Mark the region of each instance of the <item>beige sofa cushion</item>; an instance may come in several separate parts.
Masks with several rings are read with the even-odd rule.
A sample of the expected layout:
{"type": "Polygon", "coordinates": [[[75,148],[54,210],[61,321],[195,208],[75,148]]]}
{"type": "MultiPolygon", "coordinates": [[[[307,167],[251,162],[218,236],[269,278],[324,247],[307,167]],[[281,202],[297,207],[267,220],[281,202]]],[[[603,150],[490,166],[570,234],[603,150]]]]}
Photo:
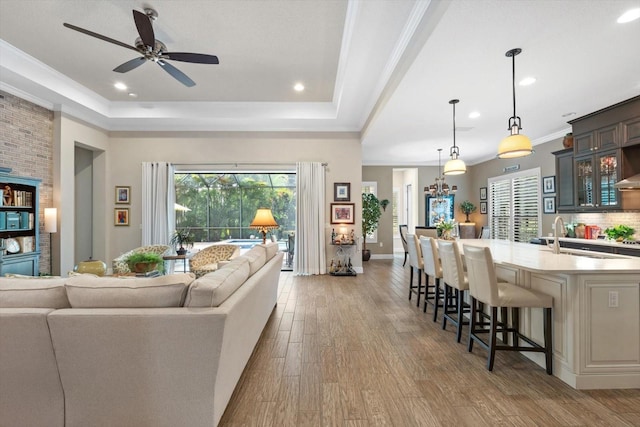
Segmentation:
{"type": "Polygon", "coordinates": [[[0,278],[0,308],[69,308],[70,304],[64,287],[65,279],[61,278],[52,278],[48,279],[38,278],[0,278]]]}
{"type": "Polygon", "coordinates": [[[269,243],[256,245],[265,248],[266,252],[266,261],[264,262],[267,262],[273,258],[277,253],[279,248],[277,243],[271,242],[269,243]]]}
{"type": "Polygon", "coordinates": [[[266,247],[263,245],[256,245],[240,257],[242,258],[246,258],[249,263],[250,271],[249,275],[251,276],[257,272],[265,263],[267,259],[266,256],[266,247]]]}
{"type": "Polygon", "coordinates": [[[79,276],[69,278],[65,286],[71,307],[76,308],[142,308],[175,307],[181,306],[188,287],[196,277],[191,273],[179,273],[151,278],[123,277],[106,277],[86,278],[79,276]]]}
{"type": "Polygon", "coordinates": [[[185,307],[217,307],[231,295],[246,281],[249,276],[250,268],[249,261],[243,256],[233,260],[223,267],[218,270],[207,274],[201,277],[192,283],[189,289],[185,303],[185,307]]]}

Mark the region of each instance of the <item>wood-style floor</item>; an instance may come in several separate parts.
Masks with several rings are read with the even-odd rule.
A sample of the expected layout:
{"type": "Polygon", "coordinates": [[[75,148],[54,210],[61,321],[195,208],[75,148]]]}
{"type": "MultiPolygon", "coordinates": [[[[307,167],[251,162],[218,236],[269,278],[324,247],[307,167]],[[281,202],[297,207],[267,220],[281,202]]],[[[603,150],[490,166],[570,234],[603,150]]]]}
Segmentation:
{"type": "Polygon", "coordinates": [[[327,276],[297,277],[287,271],[281,274],[279,302],[246,368],[221,421],[222,426],[497,426],[640,426],[640,390],[576,391],[519,354],[499,351],[493,373],[486,371],[486,352],[476,345],[472,354],[466,351],[467,333],[463,334],[463,344],[456,343],[452,326],[442,331],[440,322],[432,322],[432,306],[426,315],[415,306],[415,296],[408,300],[408,266],[403,268],[401,259],[390,260],[372,260],[365,264],[365,273],[356,277],[337,277],[327,276]]]}

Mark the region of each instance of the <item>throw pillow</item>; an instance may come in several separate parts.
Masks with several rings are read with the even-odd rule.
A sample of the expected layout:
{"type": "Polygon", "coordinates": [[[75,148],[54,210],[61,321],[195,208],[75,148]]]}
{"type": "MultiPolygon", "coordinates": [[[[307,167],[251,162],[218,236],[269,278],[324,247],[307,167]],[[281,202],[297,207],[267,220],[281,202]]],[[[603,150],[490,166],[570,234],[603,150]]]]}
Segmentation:
{"type": "Polygon", "coordinates": [[[243,255],[240,257],[248,259],[250,270],[250,277],[254,274],[265,264],[266,260],[266,249],[264,245],[256,245],[243,255]]]}

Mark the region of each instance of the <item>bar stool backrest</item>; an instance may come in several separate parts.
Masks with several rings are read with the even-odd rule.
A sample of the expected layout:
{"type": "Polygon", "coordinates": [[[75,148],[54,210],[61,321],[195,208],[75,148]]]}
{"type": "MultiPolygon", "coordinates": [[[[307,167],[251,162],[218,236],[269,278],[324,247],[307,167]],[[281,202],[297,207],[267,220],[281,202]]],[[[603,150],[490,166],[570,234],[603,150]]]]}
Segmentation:
{"type": "Polygon", "coordinates": [[[499,306],[498,297],[498,287],[495,269],[490,249],[485,247],[477,247],[464,244],[463,247],[464,255],[466,262],[470,294],[476,299],[484,303],[495,307],[499,306]]]}
{"type": "Polygon", "coordinates": [[[407,234],[407,244],[408,248],[410,265],[415,268],[422,270],[424,266],[423,260],[421,252],[420,247],[417,243],[417,237],[413,234],[407,234]]]}
{"type": "Polygon", "coordinates": [[[467,290],[469,287],[467,280],[465,280],[465,275],[464,266],[457,243],[453,241],[439,240],[438,245],[443,274],[443,278],[446,284],[460,290],[467,290]]]}
{"type": "Polygon", "coordinates": [[[442,278],[442,268],[440,260],[440,257],[437,245],[436,240],[430,237],[423,237],[425,236],[419,238],[419,245],[422,250],[422,254],[424,261],[424,270],[425,274],[438,278],[442,278]]]}

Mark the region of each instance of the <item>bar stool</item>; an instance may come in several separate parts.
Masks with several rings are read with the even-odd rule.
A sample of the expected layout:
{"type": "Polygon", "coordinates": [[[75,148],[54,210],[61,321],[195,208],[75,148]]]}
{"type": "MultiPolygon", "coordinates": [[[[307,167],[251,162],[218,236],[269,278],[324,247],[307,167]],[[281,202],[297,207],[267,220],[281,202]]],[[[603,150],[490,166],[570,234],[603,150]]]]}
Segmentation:
{"type": "Polygon", "coordinates": [[[420,302],[420,295],[424,293],[421,289],[422,274],[424,265],[420,247],[414,234],[407,234],[407,242],[409,257],[410,270],[409,293],[409,301],[414,293],[417,295],[417,305],[419,308],[420,302]],[[418,271],[418,282],[417,287],[413,285],[414,268],[418,271]]]}
{"type": "Polygon", "coordinates": [[[548,295],[505,282],[498,282],[490,249],[472,246],[464,244],[463,249],[466,262],[471,300],[471,315],[468,349],[471,353],[474,341],[488,350],[487,369],[492,372],[496,350],[544,352],[545,356],[546,372],[551,376],[553,367],[552,356],[552,314],[553,298],[548,295]],[[544,308],[544,347],[538,344],[519,332],[519,307],[544,308]],[[488,305],[490,310],[490,329],[478,328],[476,324],[477,302],[482,302],[488,305]],[[513,333],[513,345],[496,345],[497,330],[513,333]],[[509,327],[505,317],[498,323],[497,310],[499,308],[512,308],[513,326],[509,327]],[[489,332],[489,339],[487,344],[477,334],[489,332]],[[531,347],[519,347],[519,338],[528,343],[531,347]]]}
{"type": "Polygon", "coordinates": [[[469,284],[467,276],[464,270],[464,266],[458,246],[454,241],[438,240],[438,249],[442,266],[444,286],[444,306],[443,311],[442,330],[446,329],[447,320],[456,326],[456,342],[461,342],[462,326],[470,323],[464,320],[464,313],[470,312],[469,308],[465,309],[464,297],[465,293],[469,288],[469,284]],[[451,295],[455,289],[455,296],[451,295]],[[451,304],[452,299],[456,304],[451,304]],[[451,316],[456,313],[456,318],[451,316]]]}
{"type": "Polygon", "coordinates": [[[420,245],[424,262],[424,270],[426,277],[425,295],[423,312],[427,312],[427,303],[431,302],[434,308],[433,321],[437,320],[438,307],[444,307],[444,302],[440,303],[440,280],[442,277],[442,268],[437,244],[435,239],[431,237],[426,237],[422,236],[419,240],[420,245]],[[433,277],[434,284],[432,287],[429,283],[429,277],[433,277]]]}

